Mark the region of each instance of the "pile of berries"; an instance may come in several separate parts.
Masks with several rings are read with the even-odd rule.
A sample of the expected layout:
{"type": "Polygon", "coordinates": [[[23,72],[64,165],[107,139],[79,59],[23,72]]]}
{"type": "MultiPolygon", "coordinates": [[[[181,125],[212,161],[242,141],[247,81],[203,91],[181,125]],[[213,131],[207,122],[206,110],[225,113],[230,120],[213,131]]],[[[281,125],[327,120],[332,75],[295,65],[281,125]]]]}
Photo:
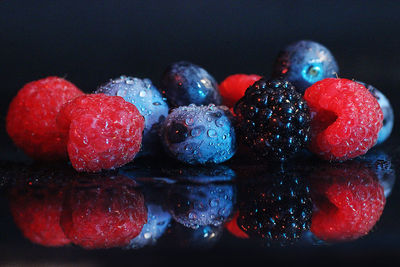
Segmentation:
{"type": "Polygon", "coordinates": [[[364,154],[377,143],[381,143],[389,137],[393,126],[393,111],[387,98],[374,87],[352,80],[338,78],[338,65],[330,51],[322,45],[311,41],[300,41],[287,46],[278,56],[270,79],[255,75],[237,74],[227,77],[219,86],[214,78],[203,68],[188,62],[177,62],[169,66],[163,74],[158,88],[148,79],[123,76],[103,84],[91,94],[85,94],[70,82],[58,77],[50,77],[26,84],[18,93],[10,105],[6,120],[8,134],[19,148],[36,160],[69,160],[76,170],[91,172],[117,168],[130,162],[136,157],[162,155],[162,148],[174,159],[189,164],[217,164],[231,159],[241,144],[249,147],[256,157],[277,161],[284,161],[306,148],[323,159],[331,161],[344,161],[364,154]]]}

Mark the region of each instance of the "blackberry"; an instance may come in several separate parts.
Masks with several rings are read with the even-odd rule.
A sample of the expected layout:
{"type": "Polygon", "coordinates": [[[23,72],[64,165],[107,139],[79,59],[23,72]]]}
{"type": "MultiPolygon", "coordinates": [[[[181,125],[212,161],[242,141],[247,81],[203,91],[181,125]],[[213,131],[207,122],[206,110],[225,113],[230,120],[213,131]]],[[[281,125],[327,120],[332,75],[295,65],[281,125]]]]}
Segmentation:
{"type": "Polygon", "coordinates": [[[294,173],[288,172],[287,173],[279,172],[264,180],[259,180],[255,183],[245,185],[239,189],[239,215],[237,219],[238,226],[251,238],[260,239],[270,245],[276,244],[283,245],[287,245],[293,243],[301,237],[302,233],[310,228],[312,212],[312,204],[310,190],[306,181],[294,173]]]}
{"type": "Polygon", "coordinates": [[[288,81],[278,79],[269,81],[263,78],[247,89],[245,94],[236,104],[234,110],[237,115],[238,121],[238,134],[241,142],[249,146],[253,151],[262,156],[283,161],[290,157],[303,148],[309,140],[310,136],[310,123],[311,119],[307,104],[302,97],[288,81]]]}

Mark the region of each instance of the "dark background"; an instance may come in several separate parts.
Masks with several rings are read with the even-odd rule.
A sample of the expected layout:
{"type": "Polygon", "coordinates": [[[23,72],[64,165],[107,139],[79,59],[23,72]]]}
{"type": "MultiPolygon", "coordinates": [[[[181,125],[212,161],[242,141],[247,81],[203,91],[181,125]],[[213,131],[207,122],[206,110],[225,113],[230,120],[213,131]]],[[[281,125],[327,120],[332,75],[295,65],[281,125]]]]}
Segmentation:
{"type": "MultiPolygon", "coordinates": [[[[210,1],[101,1],[75,0],[63,1],[34,1],[0,0],[0,160],[22,160],[26,157],[12,145],[4,130],[6,110],[12,98],[25,83],[52,75],[65,77],[87,93],[105,81],[123,74],[150,78],[157,84],[163,70],[169,63],[180,60],[187,60],[205,67],[219,82],[232,73],[254,73],[268,76],[277,53],[283,46],[300,39],[310,39],[320,42],[328,47],[337,59],[340,69],[340,77],[352,78],[372,84],[382,91],[390,98],[395,109],[399,103],[400,77],[400,1],[210,1]]],[[[304,262],[315,257],[322,262],[333,262],[337,260],[373,262],[373,260],[389,261],[395,252],[400,250],[389,229],[381,229],[381,238],[367,237],[367,242],[309,250],[304,249],[287,254],[287,250],[271,251],[266,255],[263,249],[243,248],[225,244],[208,253],[200,253],[203,260],[195,260],[196,252],[187,252],[180,262],[189,264],[202,262],[223,264],[229,259],[235,262],[253,263],[263,255],[262,264],[267,265],[285,259],[292,263],[304,262]]],[[[104,253],[87,252],[77,249],[67,252],[54,249],[47,250],[28,243],[17,244],[0,253],[9,257],[27,251],[28,259],[54,262],[60,260],[84,262],[121,263],[143,266],[147,263],[164,263],[169,259],[178,260],[179,253],[164,251],[131,252],[111,251],[104,253]],[[22,245],[20,252],[12,249],[22,245]]],[[[399,222],[387,222],[394,228],[399,222]]]]}

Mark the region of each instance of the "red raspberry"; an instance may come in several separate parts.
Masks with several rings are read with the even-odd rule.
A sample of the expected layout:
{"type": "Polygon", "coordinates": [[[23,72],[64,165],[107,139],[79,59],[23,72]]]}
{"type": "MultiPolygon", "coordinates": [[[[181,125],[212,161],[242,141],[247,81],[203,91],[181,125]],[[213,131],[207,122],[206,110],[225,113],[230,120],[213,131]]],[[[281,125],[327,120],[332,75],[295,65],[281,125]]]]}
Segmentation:
{"type": "Polygon", "coordinates": [[[219,85],[220,93],[223,99],[223,104],[231,108],[232,108],[239,99],[243,97],[247,88],[252,85],[257,81],[263,77],[253,74],[249,75],[245,74],[235,74],[229,76],[219,85]]]}
{"type": "Polygon", "coordinates": [[[306,90],[304,97],[308,104],[312,113],[312,134],[310,146],[310,150],[325,159],[330,160],[347,160],[365,154],[376,142],[378,133],[382,126],[383,114],[381,109],[377,101],[371,93],[362,85],[351,80],[334,78],[328,78],[314,84],[306,90]]]}
{"type": "Polygon", "coordinates": [[[232,219],[226,223],[225,224],[225,228],[233,235],[239,238],[245,239],[249,238],[248,234],[241,229],[238,225],[237,221],[239,214],[239,212],[237,211],[232,219]]]}
{"type": "Polygon", "coordinates": [[[143,194],[135,188],[136,185],[134,181],[124,176],[110,177],[104,177],[98,176],[93,179],[86,179],[82,177],[72,185],[71,189],[66,196],[60,221],[63,229],[67,237],[75,244],[88,249],[108,248],[128,245],[131,240],[139,235],[144,225],[147,221],[147,211],[144,200],[143,194]]]}
{"type": "Polygon", "coordinates": [[[55,77],[50,77],[36,81],[30,82],[24,86],[10,104],[6,120],[6,127],[9,135],[17,146],[21,148],[24,152],[33,158],[40,160],[57,160],[67,158],[66,139],[66,133],[57,127],[56,121],[56,117],[63,104],[83,94],[75,85],[61,78],[55,77]]]}
{"type": "Polygon", "coordinates": [[[64,190],[61,188],[52,186],[47,184],[48,185],[36,187],[29,185],[23,188],[15,188],[11,191],[9,199],[11,213],[17,226],[19,227],[25,237],[31,241],[31,242],[45,246],[62,246],[70,243],[70,241],[65,235],[60,225],[60,218],[64,194],[64,190]]]}
{"type": "Polygon", "coordinates": [[[96,172],[105,169],[113,169],[121,166],[133,160],[140,149],[144,124],[144,119],[135,106],[118,96],[109,96],[102,94],[94,94],[79,97],[64,106],[59,115],[58,120],[59,126],[66,130],[69,130],[68,143],[67,145],[69,158],[74,168],[79,171],[85,171],[96,172]]]}
{"type": "Polygon", "coordinates": [[[330,166],[313,174],[312,196],[316,209],[313,214],[312,220],[311,231],[320,239],[327,241],[344,241],[357,239],[367,234],[378,221],[385,205],[385,201],[384,191],[373,171],[364,165],[352,162],[352,165],[346,165],[340,164],[336,166],[330,166]]]}

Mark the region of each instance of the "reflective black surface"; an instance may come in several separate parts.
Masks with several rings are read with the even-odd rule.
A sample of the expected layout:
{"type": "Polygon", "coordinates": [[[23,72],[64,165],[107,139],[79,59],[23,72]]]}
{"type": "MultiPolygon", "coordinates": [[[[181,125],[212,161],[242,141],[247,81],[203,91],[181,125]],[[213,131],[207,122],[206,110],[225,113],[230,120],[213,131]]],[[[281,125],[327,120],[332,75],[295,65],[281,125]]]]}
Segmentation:
{"type": "Polygon", "coordinates": [[[21,253],[30,259],[42,263],[78,262],[84,264],[94,263],[108,265],[115,261],[126,264],[131,260],[147,264],[160,263],[170,255],[180,255],[173,262],[183,262],[194,255],[212,258],[215,264],[221,255],[233,254],[226,262],[235,261],[243,253],[254,256],[249,261],[267,257],[275,261],[285,254],[290,255],[285,261],[308,255],[314,257],[312,261],[321,260],[322,253],[337,253],[342,256],[359,253],[358,260],[380,256],[385,248],[389,254],[399,236],[397,204],[399,197],[396,179],[397,164],[396,151],[387,147],[374,148],[365,156],[343,163],[330,163],[321,161],[305,152],[294,159],[280,166],[272,165],[267,161],[256,161],[239,155],[226,164],[204,167],[190,167],[162,158],[142,158],[118,170],[99,174],[78,173],[65,163],[53,164],[1,161],[1,212],[2,238],[0,244],[6,262],[26,262],[18,257],[21,253]],[[363,254],[363,250],[370,250],[369,255],[363,254]]]}
{"type": "MultiPolygon", "coordinates": [[[[96,1],[33,1],[0,1],[1,88],[0,93],[0,264],[96,265],[105,266],[133,265],[138,266],[169,265],[198,266],[311,265],[341,265],[397,263],[400,235],[400,190],[394,176],[400,172],[398,116],[400,44],[398,33],[400,5],[395,1],[326,1],[318,3],[311,1],[252,1],[96,1]],[[54,165],[34,163],[11,143],[4,129],[4,119],[10,100],[25,83],[50,75],[64,76],[86,92],[90,92],[106,80],[124,74],[141,78],[148,77],[157,85],[166,66],[174,61],[187,60],[202,66],[220,82],[229,74],[244,72],[269,76],[275,58],[282,47],[301,38],[320,42],[329,48],[339,64],[341,77],[360,80],[379,88],[390,100],[395,110],[394,131],[388,141],[368,153],[364,162],[360,159],[337,165],[328,165],[306,154],[301,155],[281,168],[267,161],[257,162],[245,154],[236,156],[226,164],[204,168],[188,168],[164,159],[141,159],[119,170],[98,177],[79,175],[66,164],[54,165]],[[77,183],[88,179],[99,188],[107,188],[102,206],[118,211],[124,208],[126,196],[143,199],[148,221],[147,229],[123,247],[90,250],[70,244],[55,248],[36,244],[50,235],[59,243],[62,227],[57,228],[49,219],[37,229],[24,232],[24,225],[35,221],[35,217],[24,218],[31,211],[50,214],[71,210],[71,203],[77,203],[77,183]],[[386,202],[381,216],[374,215],[364,229],[371,228],[368,234],[357,233],[343,242],[323,242],[307,229],[312,223],[316,208],[331,207],[317,190],[335,182],[345,188],[340,179],[360,180],[358,187],[371,190],[370,195],[380,188],[384,190],[386,202]],[[256,207],[272,203],[272,194],[283,196],[274,210],[275,214],[289,214],[284,221],[275,221],[277,226],[296,224],[281,243],[282,234],[271,222],[254,217],[256,207]],[[286,175],[299,178],[300,197],[292,197],[272,182],[273,177],[280,179],[286,175]],[[112,184],[108,187],[98,181],[108,175],[137,183],[128,188],[112,184]],[[290,210],[292,203],[305,198],[305,205],[290,210]],[[310,216],[307,192],[309,188],[313,209],[310,216]],[[383,160],[372,159],[379,149],[383,160]],[[16,223],[16,214],[20,214],[22,222],[16,223]],[[254,231],[243,231],[253,225],[254,231]],[[227,226],[227,222],[240,222],[227,226]]],[[[135,234],[132,227],[122,236],[129,238],[135,234]]],[[[105,215],[109,209],[97,208],[98,214],[105,215]]],[[[57,216],[36,216],[43,219],[57,216]]],[[[144,207],[139,203],[134,210],[144,207]]],[[[265,217],[272,215],[265,210],[265,217]]]]}

